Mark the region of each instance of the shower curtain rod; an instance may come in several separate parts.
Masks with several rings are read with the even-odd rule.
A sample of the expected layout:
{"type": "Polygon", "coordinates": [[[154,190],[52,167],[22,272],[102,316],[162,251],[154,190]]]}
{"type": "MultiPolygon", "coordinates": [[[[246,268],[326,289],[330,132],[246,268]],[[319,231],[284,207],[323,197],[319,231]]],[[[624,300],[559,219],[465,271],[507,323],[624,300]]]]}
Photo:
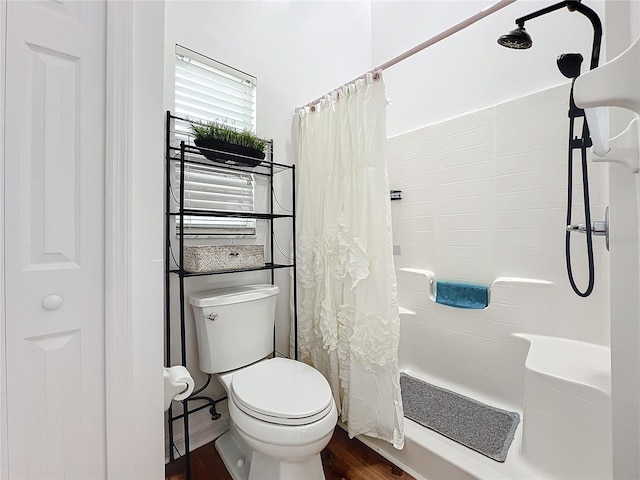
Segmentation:
{"type": "MultiPolygon", "coordinates": [[[[456,33],[503,8],[513,3],[518,0],[501,0],[487,7],[476,14],[458,23],[412,48],[358,77],[343,85],[348,85],[366,77],[369,74],[384,70],[399,63],[404,60],[434,44],[456,33]]],[[[296,109],[298,110],[318,104],[325,96],[316,99],[296,109]]]]}

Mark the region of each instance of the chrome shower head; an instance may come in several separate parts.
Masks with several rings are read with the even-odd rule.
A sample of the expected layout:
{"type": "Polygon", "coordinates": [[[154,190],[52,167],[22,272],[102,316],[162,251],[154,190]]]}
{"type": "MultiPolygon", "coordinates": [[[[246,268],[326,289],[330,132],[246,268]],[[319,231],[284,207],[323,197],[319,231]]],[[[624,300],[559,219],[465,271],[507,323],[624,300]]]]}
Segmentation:
{"type": "Polygon", "coordinates": [[[499,37],[497,41],[499,44],[505,47],[515,49],[527,49],[531,47],[533,43],[531,38],[524,27],[519,25],[517,28],[499,37]]]}

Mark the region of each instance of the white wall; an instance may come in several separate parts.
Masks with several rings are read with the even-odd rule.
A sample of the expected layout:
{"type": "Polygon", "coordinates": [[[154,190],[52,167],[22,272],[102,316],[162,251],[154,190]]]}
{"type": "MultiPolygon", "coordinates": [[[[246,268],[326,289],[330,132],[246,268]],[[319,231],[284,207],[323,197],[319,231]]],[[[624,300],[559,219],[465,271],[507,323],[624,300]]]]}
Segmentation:
{"type": "MultiPolygon", "coordinates": [[[[388,112],[387,133],[391,136],[532,93],[567,82],[557,69],[555,59],[560,53],[581,52],[585,60],[583,71],[588,68],[592,39],[592,28],[588,19],[580,14],[564,9],[527,22],[526,27],[534,42],[533,48],[526,50],[512,50],[499,46],[496,41],[499,36],[515,28],[515,19],[549,5],[554,2],[522,0],[508,6],[449,38],[430,47],[386,71],[387,96],[394,101],[388,112]]],[[[379,65],[496,2],[483,0],[437,1],[380,1],[372,1],[372,66],[379,65]]],[[[591,1],[587,4],[602,16],[604,1],[591,1]]]]}
{"type": "MultiPolygon", "coordinates": [[[[412,322],[411,352],[401,352],[401,362],[440,379],[450,386],[459,386],[515,409],[522,409],[524,359],[519,341],[512,337],[512,333],[526,333],[575,339],[609,346],[609,274],[608,257],[603,239],[595,239],[596,288],[590,298],[582,299],[574,294],[566,279],[564,251],[566,186],[566,158],[568,85],[563,85],[390,138],[388,156],[391,188],[402,190],[403,200],[392,202],[394,244],[401,248],[401,254],[394,257],[398,270],[405,267],[431,270],[437,280],[461,281],[489,285],[500,276],[549,281],[552,285],[499,284],[492,287],[490,305],[484,310],[463,310],[435,304],[426,293],[427,282],[413,274],[399,272],[399,305],[417,313],[412,322]]],[[[601,218],[607,203],[607,168],[600,163],[590,167],[591,204],[594,218],[601,218]]],[[[575,276],[579,287],[584,290],[587,279],[584,236],[574,233],[572,255],[575,276]]],[[[582,218],[580,181],[574,176],[574,218],[582,218]]]]}
{"type": "MultiPolygon", "coordinates": [[[[563,52],[581,52],[584,58],[583,71],[588,69],[593,33],[590,21],[581,14],[563,9],[527,22],[526,27],[535,44],[530,50],[513,50],[498,46],[496,37],[515,27],[514,20],[549,4],[541,1],[518,1],[384,72],[388,95],[394,101],[388,110],[387,132],[394,149],[390,155],[390,174],[393,189],[408,188],[401,206],[395,204],[394,232],[404,254],[396,259],[397,265],[423,267],[454,279],[490,282],[498,275],[530,276],[554,281],[564,289],[552,305],[559,317],[573,317],[571,308],[599,312],[587,325],[557,326],[554,333],[606,345],[610,342],[605,300],[608,293],[608,256],[597,249],[597,306],[578,300],[570,290],[564,272],[564,221],[568,94],[567,79],[559,73],[554,59],[563,52]],[[404,218],[403,209],[425,221],[423,235],[411,216],[404,218]],[[562,85],[543,94],[531,94],[562,85]]],[[[465,19],[493,2],[478,1],[372,2],[372,59],[376,65],[465,19]]],[[[592,164],[593,219],[602,217],[607,200],[605,167],[592,164]]],[[[583,247],[573,255],[579,284],[584,286],[583,247]]],[[[604,2],[588,2],[604,18],[604,2]]],[[[575,212],[576,223],[583,216],[575,212]]],[[[573,198],[581,198],[578,189],[573,198]]],[[[577,237],[573,244],[584,242],[577,237]]]]}
{"type": "MultiPolygon", "coordinates": [[[[173,93],[174,45],[178,44],[258,77],[257,133],[262,137],[275,139],[275,162],[289,164],[295,162],[293,118],[295,108],[308,102],[357,76],[368,69],[371,63],[370,38],[370,2],[293,1],[253,2],[223,1],[210,2],[194,1],[168,1],[166,5],[165,36],[165,110],[173,108],[173,93]]],[[[289,321],[288,294],[289,271],[279,270],[275,280],[281,289],[277,310],[277,350],[288,354],[289,321]]],[[[251,282],[270,282],[268,273],[214,276],[187,280],[187,292],[251,282]]],[[[198,370],[197,354],[191,309],[187,303],[188,367],[199,385],[205,377],[198,370]]],[[[214,427],[217,432],[222,422],[212,423],[205,410],[196,416],[192,426],[196,442],[209,441],[214,427]]],[[[280,247],[288,252],[291,232],[289,220],[276,220],[276,234],[280,247]]],[[[276,190],[279,202],[290,209],[290,177],[281,181],[276,175],[276,190]]],[[[223,395],[223,390],[217,385],[208,391],[214,398],[223,395]]],[[[172,294],[175,306],[177,299],[177,282],[174,278],[172,294]]],[[[176,320],[178,309],[174,308],[172,317],[176,320]]],[[[174,355],[173,363],[179,363],[179,357],[174,355]]],[[[178,330],[175,322],[173,332],[178,330]]]]}
{"type": "MultiPolygon", "coordinates": [[[[612,365],[613,442],[614,470],[615,478],[640,478],[640,407],[639,403],[640,387],[640,305],[638,298],[640,287],[640,252],[638,246],[639,231],[638,214],[640,191],[638,176],[629,173],[628,169],[612,163],[609,168],[610,177],[611,233],[611,328],[612,365]]],[[[636,1],[624,2],[607,2],[605,29],[609,32],[607,46],[607,56],[612,59],[621,53],[637,38],[640,25],[640,12],[636,1]]],[[[611,137],[623,131],[634,116],[630,111],[617,108],[609,108],[611,137]]]]}

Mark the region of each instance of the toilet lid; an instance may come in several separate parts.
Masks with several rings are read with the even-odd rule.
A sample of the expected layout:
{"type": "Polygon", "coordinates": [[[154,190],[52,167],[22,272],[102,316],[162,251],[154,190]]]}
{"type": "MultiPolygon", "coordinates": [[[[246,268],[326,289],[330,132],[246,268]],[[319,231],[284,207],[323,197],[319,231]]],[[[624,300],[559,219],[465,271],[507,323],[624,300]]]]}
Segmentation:
{"type": "Polygon", "coordinates": [[[332,394],[328,383],[321,373],[302,362],[281,358],[274,358],[244,368],[233,375],[231,386],[232,397],[237,406],[248,415],[268,422],[286,425],[302,425],[312,423],[324,417],[331,411],[333,404],[332,394]]]}

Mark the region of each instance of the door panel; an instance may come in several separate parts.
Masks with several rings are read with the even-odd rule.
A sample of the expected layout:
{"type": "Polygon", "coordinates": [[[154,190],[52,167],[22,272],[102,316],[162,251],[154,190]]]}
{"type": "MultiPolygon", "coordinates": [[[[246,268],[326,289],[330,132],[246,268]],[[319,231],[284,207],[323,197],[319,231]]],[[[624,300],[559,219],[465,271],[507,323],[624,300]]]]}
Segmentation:
{"type": "Polygon", "coordinates": [[[8,5],[5,147],[5,223],[6,329],[9,465],[10,478],[21,479],[73,478],[88,479],[105,478],[104,241],[104,172],[106,4],[102,1],[72,2],[60,1],[24,2],[10,1],[8,5]]]}
{"type": "Polygon", "coordinates": [[[24,259],[26,269],[48,268],[76,267],[76,245],[78,221],[78,186],[77,177],[79,156],[76,131],[78,127],[77,110],[80,105],[78,78],[80,59],[35,45],[27,44],[27,71],[29,90],[25,92],[25,101],[33,114],[25,119],[30,123],[27,127],[30,132],[30,165],[23,170],[21,204],[31,206],[27,216],[32,222],[24,225],[23,238],[31,244],[24,251],[30,255],[24,259]]]}

